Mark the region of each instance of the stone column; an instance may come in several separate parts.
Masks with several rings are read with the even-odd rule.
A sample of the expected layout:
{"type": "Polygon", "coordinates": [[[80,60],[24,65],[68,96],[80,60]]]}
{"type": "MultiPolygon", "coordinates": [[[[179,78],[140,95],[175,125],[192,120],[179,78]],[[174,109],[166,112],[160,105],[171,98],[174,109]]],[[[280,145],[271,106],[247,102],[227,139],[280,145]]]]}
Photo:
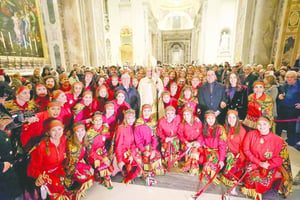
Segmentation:
{"type": "Polygon", "coordinates": [[[61,20],[59,11],[60,7],[57,0],[45,1],[47,0],[40,0],[41,10],[43,14],[43,18],[45,30],[47,37],[47,43],[49,54],[49,59],[52,67],[56,68],[56,66],[61,66],[65,68],[67,68],[65,56],[64,46],[63,39],[61,24],[61,20]]]}
{"type": "Polygon", "coordinates": [[[255,5],[254,20],[252,31],[251,45],[250,54],[250,63],[264,64],[265,65],[269,64],[271,60],[272,45],[273,41],[276,21],[276,13],[279,0],[270,0],[266,1],[262,0],[258,0],[255,5]]]}

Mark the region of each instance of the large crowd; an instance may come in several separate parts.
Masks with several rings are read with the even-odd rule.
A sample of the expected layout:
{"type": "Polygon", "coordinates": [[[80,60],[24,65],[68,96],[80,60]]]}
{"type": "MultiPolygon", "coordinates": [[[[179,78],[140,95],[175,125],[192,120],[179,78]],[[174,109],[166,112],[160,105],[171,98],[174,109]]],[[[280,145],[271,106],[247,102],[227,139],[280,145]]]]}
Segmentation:
{"type": "Polygon", "coordinates": [[[273,64],[264,65],[244,65],[240,62],[231,67],[227,61],[222,65],[205,65],[199,66],[187,65],[147,67],[131,66],[119,67],[115,66],[93,68],[74,64],[70,73],[60,66],[55,70],[45,66],[41,73],[39,69],[34,70],[33,75],[26,78],[17,73],[9,77],[0,69],[0,199],[80,199],[95,181],[108,189],[114,188],[110,177],[120,174],[124,177],[123,183],[130,184],[138,177],[145,178],[148,185],[153,184],[149,178],[163,175],[171,168],[177,168],[186,173],[199,176],[199,180],[214,184],[222,183],[232,188],[231,194],[236,195],[240,192],[254,199],[262,199],[263,193],[273,189],[286,198],[291,191],[292,181],[291,167],[287,149],[288,145],[300,150],[300,132],[299,128],[300,104],[300,94],[299,63],[293,67],[282,66],[276,70],[273,64]],[[281,136],[284,129],[287,135],[286,141],[281,136]],[[236,191],[236,185],[242,185],[240,191],[236,191]]]}

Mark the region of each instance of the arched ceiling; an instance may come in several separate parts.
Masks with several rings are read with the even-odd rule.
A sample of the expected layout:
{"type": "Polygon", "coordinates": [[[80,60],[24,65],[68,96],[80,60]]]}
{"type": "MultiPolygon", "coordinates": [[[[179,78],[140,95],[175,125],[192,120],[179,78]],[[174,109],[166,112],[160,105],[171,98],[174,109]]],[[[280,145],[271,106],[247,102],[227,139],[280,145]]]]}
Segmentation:
{"type": "Polygon", "coordinates": [[[152,12],[158,21],[159,27],[160,29],[165,30],[188,29],[189,29],[193,28],[194,20],[194,19],[200,8],[202,0],[149,0],[149,4],[151,5],[152,12]]]}

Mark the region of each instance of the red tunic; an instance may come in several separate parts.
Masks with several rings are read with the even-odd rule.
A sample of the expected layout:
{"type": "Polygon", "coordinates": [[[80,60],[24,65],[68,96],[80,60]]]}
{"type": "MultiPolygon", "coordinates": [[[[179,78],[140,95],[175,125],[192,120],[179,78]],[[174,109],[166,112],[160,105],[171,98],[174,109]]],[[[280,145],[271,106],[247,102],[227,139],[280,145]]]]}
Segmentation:
{"type": "Polygon", "coordinates": [[[178,133],[180,141],[183,143],[197,141],[202,147],[203,143],[202,127],[202,123],[203,122],[194,120],[194,124],[192,125],[191,125],[187,123],[181,123],[179,126],[178,133]]]}
{"type": "Polygon", "coordinates": [[[112,139],[115,131],[116,131],[117,122],[116,119],[116,115],[113,115],[107,118],[104,114],[103,117],[103,123],[109,124],[107,125],[110,127],[108,127],[110,134],[111,132],[110,137],[110,139],[112,139]]]}
{"type": "Polygon", "coordinates": [[[164,103],[164,108],[168,108],[166,107],[171,106],[175,108],[176,109],[177,108],[178,100],[173,97],[171,97],[169,103],[164,103]]]}
{"type": "Polygon", "coordinates": [[[108,100],[106,98],[96,97],[93,99],[92,106],[92,112],[94,112],[99,111],[103,113],[105,109],[104,106],[105,104],[108,100]]]}
{"type": "Polygon", "coordinates": [[[179,144],[178,133],[178,129],[180,122],[180,116],[176,114],[176,117],[169,123],[166,118],[167,117],[163,117],[159,120],[157,128],[157,136],[161,138],[162,147],[161,148],[161,152],[163,156],[163,157],[167,163],[171,162],[171,158],[173,160],[178,158],[179,154],[179,149],[180,151],[179,144]],[[171,140],[166,141],[166,138],[170,138],[171,140]]]}
{"type": "Polygon", "coordinates": [[[65,94],[67,98],[67,102],[68,106],[72,109],[76,104],[82,100],[82,97],[77,97],[79,98],[75,99],[73,93],[65,93],[65,94]]]}
{"type": "Polygon", "coordinates": [[[50,140],[51,139],[43,140],[37,148],[32,152],[31,157],[31,161],[28,166],[27,172],[28,176],[30,176],[36,179],[40,175],[44,173],[50,177],[44,179],[47,183],[46,185],[52,194],[58,193],[60,194],[64,193],[64,187],[62,181],[65,176],[65,172],[63,166],[63,162],[66,156],[65,147],[66,149],[66,139],[63,135],[60,140],[60,144],[56,147],[50,140]]]}
{"type": "Polygon", "coordinates": [[[144,148],[148,145],[150,145],[152,150],[155,150],[158,144],[158,142],[155,136],[155,135],[152,134],[152,129],[145,124],[141,124],[141,125],[136,126],[134,130],[134,136],[136,145],[139,149],[140,151],[144,153],[146,151],[148,151],[144,148]]]}
{"type": "Polygon", "coordinates": [[[230,151],[236,153],[242,153],[243,149],[242,146],[244,139],[246,135],[246,131],[242,125],[240,125],[240,133],[237,135],[234,134],[235,130],[235,128],[233,127],[231,127],[229,133],[227,135],[227,144],[230,151]]]}
{"type": "Polygon", "coordinates": [[[192,126],[188,123],[180,123],[178,133],[180,141],[185,145],[182,145],[184,150],[187,150],[188,146],[185,144],[189,143],[192,145],[190,150],[185,156],[185,162],[182,171],[189,171],[190,174],[198,175],[200,172],[199,164],[203,163],[203,158],[202,160],[200,159],[201,149],[203,148],[199,147],[203,145],[202,124],[202,123],[203,122],[194,120],[194,124],[192,126]],[[193,146],[196,144],[193,142],[197,142],[201,145],[199,146],[193,146]]]}
{"type": "Polygon", "coordinates": [[[128,125],[126,128],[124,125],[122,125],[118,127],[116,134],[116,147],[115,151],[117,160],[119,162],[125,162],[126,164],[126,158],[125,153],[129,151],[132,154],[136,154],[136,146],[134,142],[134,140],[133,127],[128,125]]]}
{"type": "Polygon", "coordinates": [[[243,144],[246,133],[246,130],[242,127],[244,126],[240,125],[240,130],[239,134],[235,135],[235,129],[234,127],[230,127],[230,129],[228,133],[227,134],[227,140],[228,150],[226,158],[225,169],[223,172],[223,174],[222,178],[221,178],[225,185],[232,187],[234,182],[234,181],[238,180],[236,178],[240,177],[245,169],[245,165],[244,160],[245,162],[245,156],[244,156],[242,144],[243,144]]]}
{"type": "Polygon", "coordinates": [[[71,186],[74,181],[79,181],[80,183],[84,183],[92,179],[93,175],[91,172],[92,166],[86,163],[85,160],[86,148],[81,144],[78,146],[74,144],[72,139],[67,142],[66,150],[67,156],[67,158],[65,164],[65,170],[66,174],[65,183],[68,188],[71,186]]]}
{"type": "MultiPolygon", "coordinates": [[[[36,144],[40,141],[39,137],[42,133],[43,129],[43,122],[49,118],[48,111],[45,111],[43,112],[38,113],[37,112],[36,117],[40,120],[31,124],[24,124],[22,127],[22,131],[20,136],[21,138],[21,142],[26,151],[30,150],[31,147],[36,144]]],[[[62,119],[59,115],[59,117],[55,119],[62,121],[62,119]]]]}
{"type": "Polygon", "coordinates": [[[177,116],[169,123],[166,118],[167,117],[163,117],[159,120],[157,128],[157,136],[160,137],[162,142],[165,141],[166,137],[173,137],[178,136],[178,130],[180,122],[180,118],[179,115],[175,115],[177,116]]]}
{"type": "Polygon", "coordinates": [[[82,122],[85,124],[87,124],[87,119],[91,118],[92,113],[91,104],[90,106],[86,106],[82,100],[81,102],[75,105],[73,113],[74,121],[74,123],[81,121],[82,122]]]}
{"type": "Polygon", "coordinates": [[[282,138],[271,132],[267,135],[261,135],[259,131],[257,130],[253,130],[248,133],[245,138],[243,148],[247,159],[253,164],[253,168],[257,168],[259,167],[259,163],[262,162],[269,161],[267,162],[271,165],[267,168],[270,169],[276,168],[282,165],[283,161],[283,159],[279,156],[279,152],[280,152],[283,146],[283,142],[282,138]]]}
{"type": "Polygon", "coordinates": [[[205,146],[211,149],[218,149],[219,155],[218,154],[219,161],[224,161],[226,156],[226,138],[225,134],[221,128],[222,127],[217,127],[216,136],[214,139],[212,136],[213,130],[214,129],[210,128],[209,129],[208,137],[204,137],[204,142],[205,146]]]}
{"type": "MultiPolygon", "coordinates": [[[[246,158],[249,162],[252,168],[252,169],[245,178],[245,187],[248,189],[254,189],[256,193],[261,194],[271,189],[272,183],[276,180],[282,177],[279,167],[283,165],[283,159],[280,154],[284,146],[284,142],[282,138],[271,132],[267,135],[261,135],[258,130],[253,130],[248,133],[245,138],[243,147],[246,158]],[[270,164],[267,169],[260,167],[260,162],[266,162],[270,164]]],[[[242,190],[243,193],[247,193],[245,191],[242,190]]]]}
{"type": "Polygon", "coordinates": [[[47,108],[49,101],[50,101],[49,96],[45,96],[47,97],[37,97],[35,101],[35,104],[38,105],[39,105],[39,110],[38,108],[37,112],[41,112],[47,110],[47,108]]]}

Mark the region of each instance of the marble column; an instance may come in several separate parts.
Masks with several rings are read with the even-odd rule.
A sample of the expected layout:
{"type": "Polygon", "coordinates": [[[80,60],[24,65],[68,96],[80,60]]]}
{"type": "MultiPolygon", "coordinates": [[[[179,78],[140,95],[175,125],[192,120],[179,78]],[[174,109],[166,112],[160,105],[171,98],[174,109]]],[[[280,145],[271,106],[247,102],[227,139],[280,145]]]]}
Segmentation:
{"type": "Polygon", "coordinates": [[[251,45],[250,56],[250,63],[254,63],[267,65],[271,62],[271,58],[272,46],[276,21],[276,13],[279,0],[270,0],[266,1],[260,0],[256,2],[254,16],[254,21],[252,31],[251,45]]]}

